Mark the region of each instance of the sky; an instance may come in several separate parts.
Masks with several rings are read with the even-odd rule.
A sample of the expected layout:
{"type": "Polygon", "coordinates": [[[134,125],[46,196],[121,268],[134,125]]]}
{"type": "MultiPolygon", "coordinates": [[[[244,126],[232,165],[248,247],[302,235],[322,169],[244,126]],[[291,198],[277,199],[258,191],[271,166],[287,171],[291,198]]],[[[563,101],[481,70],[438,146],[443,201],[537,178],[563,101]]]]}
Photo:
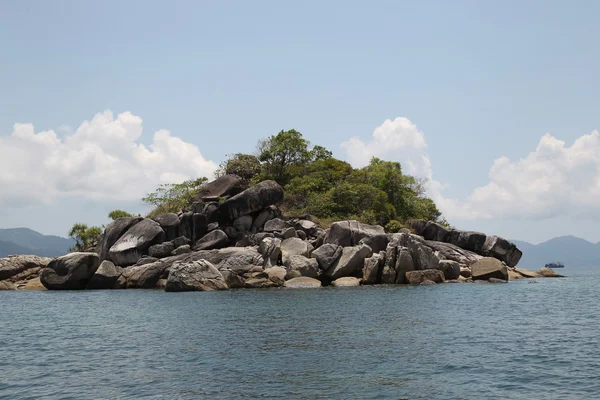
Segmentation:
{"type": "Polygon", "coordinates": [[[452,226],[538,243],[556,236],[573,235],[600,242],[600,125],[600,47],[599,2],[579,0],[571,3],[560,1],[301,1],[57,1],[0,1],[0,228],[29,227],[42,233],[65,236],[75,221],[96,225],[108,223],[107,213],[116,208],[142,213],[146,209],[139,199],[159,185],[199,176],[210,176],[228,154],[254,151],[257,141],[285,129],[298,129],[311,143],[322,145],[357,168],[374,156],[401,162],[405,172],[428,179],[427,190],[452,226]]]}

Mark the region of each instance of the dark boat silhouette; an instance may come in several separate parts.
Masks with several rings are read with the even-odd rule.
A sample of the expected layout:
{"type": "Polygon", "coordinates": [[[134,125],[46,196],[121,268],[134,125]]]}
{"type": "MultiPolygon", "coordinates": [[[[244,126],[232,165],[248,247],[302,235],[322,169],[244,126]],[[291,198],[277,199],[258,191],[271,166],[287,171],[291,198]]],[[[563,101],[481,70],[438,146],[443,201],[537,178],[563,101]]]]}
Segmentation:
{"type": "Polygon", "coordinates": [[[551,262],[553,263],[548,263],[544,266],[547,268],[555,269],[556,268],[564,268],[564,264],[560,262],[551,262]]]}

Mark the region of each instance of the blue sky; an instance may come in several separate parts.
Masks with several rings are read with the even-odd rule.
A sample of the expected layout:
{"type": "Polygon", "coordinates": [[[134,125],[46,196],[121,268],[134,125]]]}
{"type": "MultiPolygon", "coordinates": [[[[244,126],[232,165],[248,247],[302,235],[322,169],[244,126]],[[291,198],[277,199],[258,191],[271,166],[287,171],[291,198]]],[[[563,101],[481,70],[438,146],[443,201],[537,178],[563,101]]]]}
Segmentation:
{"type": "MultiPolygon", "coordinates": [[[[28,226],[43,233],[64,234],[76,219],[99,224],[112,207],[139,209],[140,205],[127,196],[110,196],[111,185],[103,191],[104,175],[91,192],[83,187],[64,189],[66,178],[50,185],[42,173],[46,164],[34,163],[48,152],[23,152],[18,164],[11,160],[15,123],[32,123],[36,132],[52,130],[63,144],[85,122],[110,109],[114,119],[126,111],[141,119],[144,133],[131,141],[151,147],[154,133],[163,129],[187,144],[195,145],[199,153],[190,152],[190,163],[202,158],[217,164],[228,154],[253,150],[258,139],[291,127],[301,131],[311,142],[330,148],[337,157],[353,161],[341,144],[356,136],[366,144],[385,120],[408,119],[425,138],[427,148],[400,147],[386,152],[387,159],[426,154],[432,179],[444,186],[443,197],[455,200],[446,213],[455,226],[537,242],[559,235],[573,234],[594,241],[600,240],[596,227],[600,206],[600,161],[594,157],[595,137],[580,142],[588,151],[586,162],[576,168],[571,165],[579,150],[567,148],[599,127],[599,49],[597,45],[600,3],[589,1],[502,1],[341,2],[144,1],[22,1],[0,3],[0,140],[5,139],[0,183],[5,191],[4,205],[0,194],[0,227],[28,226]],[[468,199],[477,188],[541,171],[548,175],[542,192],[531,193],[522,188],[499,188],[496,196],[489,187],[475,202],[468,199]],[[518,163],[536,150],[546,132],[564,143],[565,151],[549,159],[537,154],[530,162],[518,163]],[[490,178],[493,163],[504,156],[513,164],[498,167],[514,174],[503,178],[490,178]],[[16,182],[16,165],[30,174],[40,173],[40,185],[16,182]],[[5,194],[22,191],[41,203],[5,194]],[[563,170],[571,171],[559,180],[552,180],[563,170]],[[560,197],[546,205],[546,198],[556,195],[560,197]],[[574,188],[565,185],[574,180],[580,183],[574,188]],[[544,161],[560,168],[553,172],[544,161]],[[25,166],[23,156],[35,165],[25,166]],[[577,193],[568,199],[564,192],[577,193]]],[[[390,133],[405,139],[406,132],[392,127],[390,133]]],[[[191,169],[173,169],[172,174],[188,175],[191,169]]],[[[72,158],[74,154],[60,150],[61,157],[72,158]]],[[[105,134],[101,127],[88,136],[105,134]]]]}

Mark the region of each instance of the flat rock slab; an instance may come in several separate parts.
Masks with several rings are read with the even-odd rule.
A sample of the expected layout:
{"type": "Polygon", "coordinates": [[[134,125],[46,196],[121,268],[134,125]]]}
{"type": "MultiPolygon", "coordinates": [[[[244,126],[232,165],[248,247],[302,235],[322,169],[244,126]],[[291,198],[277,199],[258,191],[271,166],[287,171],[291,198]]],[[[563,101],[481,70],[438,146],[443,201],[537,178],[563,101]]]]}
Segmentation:
{"type": "Polygon", "coordinates": [[[288,288],[320,288],[322,285],[320,281],[316,279],[307,277],[298,277],[289,280],[285,282],[284,286],[288,288]]]}
{"type": "Polygon", "coordinates": [[[355,287],[360,285],[361,281],[360,279],[353,277],[341,277],[343,278],[339,278],[332,282],[332,286],[337,287],[355,287]]]}
{"type": "Polygon", "coordinates": [[[508,270],[506,266],[502,262],[495,258],[489,257],[485,257],[475,263],[471,266],[472,276],[472,280],[488,280],[491,278],[501,279],[507,282],[508,278],[508,270]]]}
{"type": "Polygon", "coordinates": [[[561,278],[565,276],[556,273],[553,269],[544,267],[535,272],[543,277],[557,277],[561,278]]]}

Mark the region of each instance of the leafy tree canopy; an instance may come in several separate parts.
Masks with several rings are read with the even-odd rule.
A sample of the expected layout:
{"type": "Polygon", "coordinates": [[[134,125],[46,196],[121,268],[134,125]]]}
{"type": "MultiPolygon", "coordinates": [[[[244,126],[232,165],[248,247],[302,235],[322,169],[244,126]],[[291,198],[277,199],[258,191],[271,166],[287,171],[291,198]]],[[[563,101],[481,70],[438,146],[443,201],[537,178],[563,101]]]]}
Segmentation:
{"type": "Polygon", "coordinates": [[[101,236],[102,232],[102,228],[95,226],[88,227],[88,225],[83,223],[75,223],[68,233],[68,236],[76,241],[75,245],[69,250],[74,251],[84,251],[97,244],[101,236]]]}

